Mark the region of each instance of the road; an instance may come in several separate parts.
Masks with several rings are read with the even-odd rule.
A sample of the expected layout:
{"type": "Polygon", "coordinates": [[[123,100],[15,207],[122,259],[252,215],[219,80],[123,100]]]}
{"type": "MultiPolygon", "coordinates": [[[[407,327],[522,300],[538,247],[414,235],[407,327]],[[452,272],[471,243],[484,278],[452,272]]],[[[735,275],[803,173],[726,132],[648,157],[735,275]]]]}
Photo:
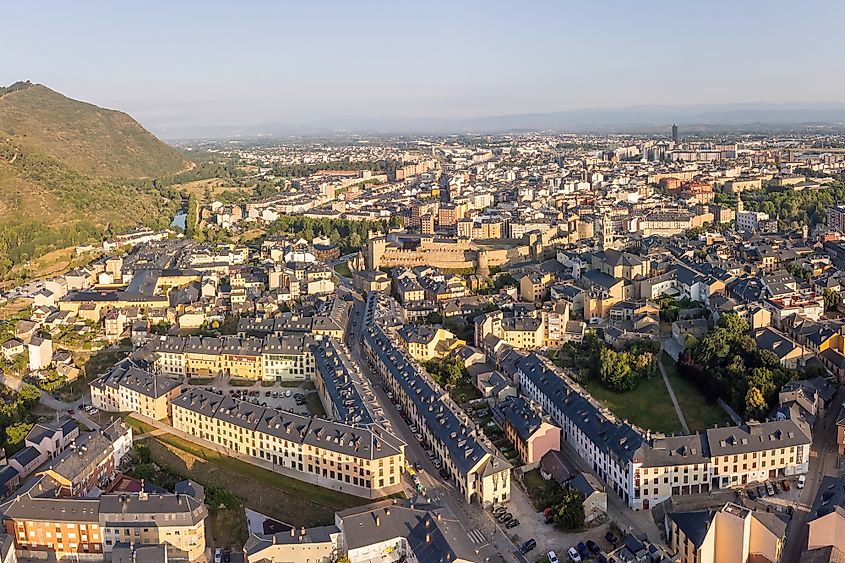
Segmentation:
{"type": "Polygon", "coordinates": [[[782,561],[798,561],[807,547],[809,511],[817,495],[822,478],[827,475],[837,475],[836,461],[838,456],[836,419],[845,394],[841,388],[837,393],[827,409],[823,419],[817,421],[813,434],[813,442],[811,449],[809,466],[804,489],[795,508],[795,512],[787,527],[785,543],[783,550],[782,561]]]}
{"type": "Polygon", "coordinates": [[[450,484],[440,478],[438,471],[433,465],[422,447],[383,390],[380,378],[372,372],[361,354],[362,344],[361,334],[364,305],[363,298],[353,291],[349,291],[355,300],[347,340],[347,345],[354,360],[371,383],[377,398],[394,431],[407,443],[405,454],[409,464],[417,463],[423,470],[419,472],[422,485],[427,489],[427,497],[449,509],[462,524],[469,534],[481,561],[509,562],[518,561],[513,554],[515,546],[494,522],[491,515],[479,506],[467,502],[462,495],[450,484]]]}
{"type": "MultiPolygon", "coordinates": [[[[72,417],[91,430],[99,430],[100,426],[89,417],[85,413],[82,408],[86,403],[86,397],[84,396],[78,400],[73,402],[66,402],[56,398],[43,390],[39,390],[40,394],[40,403],[47,408],[58,412],[63,413],[73,410],[72,417]]],[[[18,392],[26,383],[18,378],[6,373],[0,372],[0,383],[18,392]]]]}

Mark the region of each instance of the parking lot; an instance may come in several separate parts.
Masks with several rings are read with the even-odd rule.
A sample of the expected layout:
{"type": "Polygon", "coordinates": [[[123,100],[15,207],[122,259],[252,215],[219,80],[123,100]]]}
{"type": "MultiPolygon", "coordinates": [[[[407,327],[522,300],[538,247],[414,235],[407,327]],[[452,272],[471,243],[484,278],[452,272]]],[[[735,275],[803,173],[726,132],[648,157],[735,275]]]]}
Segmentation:
{"type": "MultiPolygon", "coordinates": [[[[306,399],[306,395],[317,392],[312,390],[306,390],[304,383],[296,388],[284,388],[275,386],[268,388],[258,386],[246,387],[240,387],[230,386],[222,389],[217,386],[196,386],[194,387],[212,391],[216,391],[237,399],[247,401],[261,406],[289,411],[306,416],[313,414],[321,414],[310,412],[306,399]]],[[[192,386],[186,386],[185,391],[192,386]]]]}

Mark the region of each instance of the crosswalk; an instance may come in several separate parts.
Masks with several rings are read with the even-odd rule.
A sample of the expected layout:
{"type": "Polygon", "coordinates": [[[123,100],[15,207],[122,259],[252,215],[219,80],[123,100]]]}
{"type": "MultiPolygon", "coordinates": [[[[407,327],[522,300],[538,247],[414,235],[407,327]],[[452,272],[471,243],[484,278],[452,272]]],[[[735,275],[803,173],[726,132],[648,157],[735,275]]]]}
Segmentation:
{"type": "Polygon", "coordinates": [[[474,529],[470,531],[469,530],[468,534],[473,544],[480,546],[485,545],[489,542],[481,531],[477,529],[474,529]]]}

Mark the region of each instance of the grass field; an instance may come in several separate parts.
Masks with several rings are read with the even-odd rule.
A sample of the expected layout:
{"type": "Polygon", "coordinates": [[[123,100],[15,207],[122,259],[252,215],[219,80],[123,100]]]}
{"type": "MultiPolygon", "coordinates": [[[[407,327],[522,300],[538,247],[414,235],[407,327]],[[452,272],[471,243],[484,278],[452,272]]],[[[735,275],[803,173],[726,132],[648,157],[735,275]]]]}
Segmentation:
{"type": "Polygon", "coordinates": [[[635,390],[624,393],[617,393],[604,388],[598,381],[588,381],[584,386],[593,397],[606,406],[620,418],[625,419],[642,428],[664,433],[682,432],[682,428],[662,378],[659,374],[641,382],[635,390]]]}
{"type": "Polygon", "coordinates": [[[127,425],[131,427],[133,431],[133,435],[142,434],[147,433],[154,429],[154,427],[129,415],[129,416],[124,417],[124,421],[127,425]]]}
{"type": "Polygon", "coordinates": [[[677,365],[671,357],[664,353],[659,357],[666,370],[671,385],[689,427],[693,432],[711,428],[715,425],[723,426],[731,424],[731,419],[721,407],[701,394],[694,384],[683,378],[678,374],[677,365]]]}
{"type": "Polygon", "coordinates": [[[349,278],[353,276],[347,262],[344,262],[339,264],[335,265],[334,270],[340,275],[349,278]]]}

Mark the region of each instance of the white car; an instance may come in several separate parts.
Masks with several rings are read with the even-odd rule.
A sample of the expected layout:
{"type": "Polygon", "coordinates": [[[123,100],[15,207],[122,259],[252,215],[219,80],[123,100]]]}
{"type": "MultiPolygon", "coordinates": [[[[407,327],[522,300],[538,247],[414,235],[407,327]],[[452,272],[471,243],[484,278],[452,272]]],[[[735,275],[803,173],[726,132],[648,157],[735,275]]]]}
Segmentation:
{"type": "Polygon", "coordinates": [[[559,563],[558,557],[554,551],[549,551],[547,555],[549,563],[559,563]]]}
{"type": "Polygon", "coordinates": [[[218,547],[215,551],[214,556],[214,563],[221,563],[222,561],[222,549],[218,547]]]}
{"type": "Polygon", "coordinates": [[[798,489],[803,489],[805,485],[806,480],[806,476],[805,475],[801,475],[798,479],[797,484],[798,485],[796,485],[798,489]]]}
{"type": "MultiPolygon", "coordinates": [[[[575,547],[570,547],[568,551],[569,558],[573,561],[573,562],[578,563],[582,560],[579,553],[575,547]]],[[[551,555],[555,552],[550,552],[550,562],[551,560],[551,555]]]]}

